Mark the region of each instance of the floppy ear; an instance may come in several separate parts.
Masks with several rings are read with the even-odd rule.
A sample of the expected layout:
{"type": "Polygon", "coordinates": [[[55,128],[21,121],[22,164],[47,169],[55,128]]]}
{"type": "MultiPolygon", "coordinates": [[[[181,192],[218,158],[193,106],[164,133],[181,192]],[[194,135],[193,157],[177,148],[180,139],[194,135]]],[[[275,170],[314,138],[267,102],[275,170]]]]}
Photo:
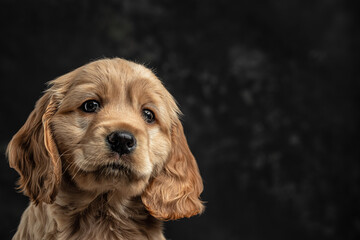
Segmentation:
{"type": "Polygon", "coordinates": [[[177,118],[174,124],[173,123],[171,136],[172,148],[169,158],[162,171],[150,181],[149,185],[146,189],[142,196],[142,200],[151,215],[162,220],[173,220],[185,217],[189,217],[203,212],[204,206],[199,198],[203,189],[203,185],[197,164],[188,146],[180,121],[177,118]]]}
{"type": "Polygon", "coordinates": [[[56,113],[56,104],[48,91],[36,104],[35,108],[31,113],[22,128],[14,135],[7,148],[7,154],[10,166],[18,172],[20,176],[18,183],[19,189],[25,193],[36,204],[41,202],[50,203],[54,201],[61,178],[61,164],[57,148],[54,141],[49,124],[51,117],[56,113]]]}

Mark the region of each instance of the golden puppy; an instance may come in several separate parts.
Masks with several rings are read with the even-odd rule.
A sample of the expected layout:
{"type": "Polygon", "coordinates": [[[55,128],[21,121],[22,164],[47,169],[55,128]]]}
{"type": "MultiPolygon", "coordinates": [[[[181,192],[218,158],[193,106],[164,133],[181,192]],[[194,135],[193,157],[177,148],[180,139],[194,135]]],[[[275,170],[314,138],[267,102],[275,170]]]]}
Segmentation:
{"type": "Polygon", "coordinates": [[[10,165],[20,174],[19,188],[31,199],[31,203],[24,213],[17,231],[13,239],[33,239],[38,240],[59,239],[164,239],[161,220],[170,220],[193,216],[203,211],[203,206],[199,198],[203,188],[202,182],[196,162],[188,147],[178,116],[180,112],[173,98],[151,71],[141,65],[121,59],[116,58],[96,61],[81,67],[50,82],[50,87],[36,104],[35,108],[24,125],[15,135],[9,144],[7,151],[10,165]]]}

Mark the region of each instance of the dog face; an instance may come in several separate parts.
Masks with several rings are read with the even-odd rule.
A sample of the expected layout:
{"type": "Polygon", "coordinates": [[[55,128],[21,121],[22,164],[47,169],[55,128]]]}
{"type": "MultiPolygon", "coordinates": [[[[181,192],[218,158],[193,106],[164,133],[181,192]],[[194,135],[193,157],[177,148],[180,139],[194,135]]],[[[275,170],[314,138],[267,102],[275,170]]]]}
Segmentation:
{"type": "Polygon", "coordinates": [[[19,186],[36,203],[42,202],[51,203],[55,199],[64,174],[69,175],[72,181],[82,190],[94,192],[100,194],[109,191],[119,191],[125,197],[141,196],[144,204],[151,214],[160,219],[175,219],[183,217],[189,217],[202,211],[203,207],[199,197],[202,190],[202,182],[195,160],[188,147],[181,124],[178,118],[179,110],[174,100],[153,73],[141,65],[120,59],[105,59],[90,63],[50,82],[50,87],[39,101],[25,124],[13,138],[8,147],[9,164],[20,173],[19,186]]]}
{"type": "MultiPolygon", "coordinates": [[[[171,119],[175,119],[177,110],[173,100],[156,77],[148,70],[141,66],[119,60],[114,63],[100,62],[89,64],[77,73],[69,89],[63,97],[62,102],[50,123],[50,127],[53,131],[54,140],[63,159],[63,164],[80,188],[88,190],[106,191],[116,188],[128,195],[135,195],[140,193],[144,188],[154,170],[162,167],[168,157],[171,147],[170,131],[171,127],[171,119]]],[[[56,80],[52,83],[56,85],[56,80]]]]}

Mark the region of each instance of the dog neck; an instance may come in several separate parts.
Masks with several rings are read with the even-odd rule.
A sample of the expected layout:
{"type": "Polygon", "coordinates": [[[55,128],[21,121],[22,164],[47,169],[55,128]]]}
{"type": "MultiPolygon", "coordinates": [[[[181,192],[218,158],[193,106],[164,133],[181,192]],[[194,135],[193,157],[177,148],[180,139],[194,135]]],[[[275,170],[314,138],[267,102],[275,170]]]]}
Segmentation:
{"type": "Polygon", "coordinates": [[[100,239],[163,239],[162,232],[162,223],[158,220],[151,216],[145,208],[140,197],[124,197],[117,190],[101,193],[84,191],[79,189],[71,180],[64,178],[54,203],[48,205],[52,212],[56,223],[57,231],[60,235],[63,233],[71,234],[66,236],[58,236],[59,239],[98,239],[96,234],[101,233],[108,237],[100,236],[100,239]],[[86,235],[88,238],[83,237],[86,235]]]}

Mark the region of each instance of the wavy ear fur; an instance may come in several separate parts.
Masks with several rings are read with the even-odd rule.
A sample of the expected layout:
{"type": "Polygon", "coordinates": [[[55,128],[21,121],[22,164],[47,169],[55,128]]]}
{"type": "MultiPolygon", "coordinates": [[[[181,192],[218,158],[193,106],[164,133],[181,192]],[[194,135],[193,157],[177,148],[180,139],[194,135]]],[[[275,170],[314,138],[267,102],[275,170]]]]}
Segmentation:
{"type": "Polygon", "coordinates": [[[49,126],[51,118],[56,113],[56,103],[48,91],[43,97],[38,100],[34,109],[21,129],[14,135],[7,148],[7,154],[10,166],[18,172],[20,176],[18,183],[19,189],[25,193],[36,204],[41,202],[50,203],[54,201],[61,178],[61,164],[58,152],[49,126]]]}
{"type": "Polygon", "coordinates": [[[203,185],[197,164],[188,146],[180,121],[176,119],[172,127],[171,139],[172,145],[172,149],[168,160],[160,174],[154,177],[145,191],[142,196],[142,200],[151,215],[161,220],[173,220],[192,216],[203,212],[204,207],[200,199],[200,195],[203,189],[203,185]]]}

